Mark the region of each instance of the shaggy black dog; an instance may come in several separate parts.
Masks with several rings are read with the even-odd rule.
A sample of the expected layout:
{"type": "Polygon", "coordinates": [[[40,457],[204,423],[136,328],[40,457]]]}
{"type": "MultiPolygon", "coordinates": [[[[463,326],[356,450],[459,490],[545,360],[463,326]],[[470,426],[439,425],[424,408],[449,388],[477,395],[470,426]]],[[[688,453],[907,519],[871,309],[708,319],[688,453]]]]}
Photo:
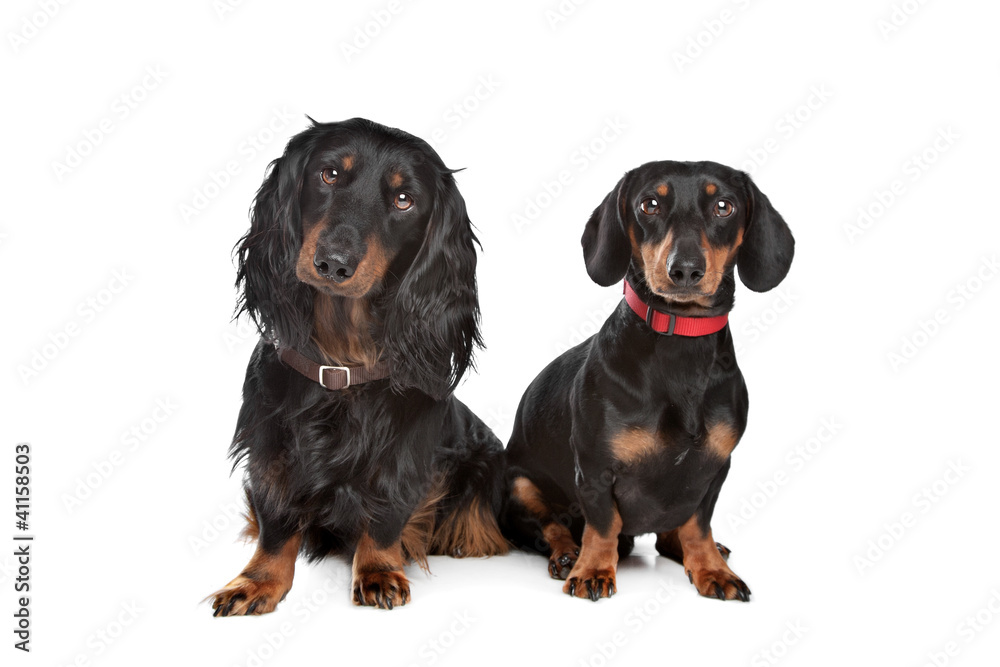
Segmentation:
{"type": "Polygon", "coordinates": [[[302,550],[311,560],[334,554],[353,554],[353,602],[390,609],[410,600],[403,564],[414,560],[426,567],[426,555],[486,556],[507,551],[496,524],[503,488],[502,445],[484,424],[451,393],[472,363],[474,348],[479,344],[475,237],[453,175],[433,149],[420,138],[360,118],[336,123],[316,124],[291,139],[283,155],[273,162],[253,205],[250,229],[239,244],[237,287],[243,289],[239,310],[253,318],[262,336],[247,369],[240,414],[231,453],[237,463],[245,462],[250,536],[258,539],[256,552],[242,573],[211,597],[216,616],[260,614],[272,611],[290,589],[297,555],[302,550]]]}

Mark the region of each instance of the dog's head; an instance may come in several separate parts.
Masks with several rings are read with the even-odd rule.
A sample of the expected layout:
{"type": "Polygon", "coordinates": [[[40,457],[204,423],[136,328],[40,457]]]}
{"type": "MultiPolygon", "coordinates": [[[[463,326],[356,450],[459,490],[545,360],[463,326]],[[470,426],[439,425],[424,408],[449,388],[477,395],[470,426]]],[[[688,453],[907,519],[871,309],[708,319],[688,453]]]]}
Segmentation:
{"type": "Polygon", "coordinates": [[[647,163],[627,173],[592,214],[582,239],[588,273],[596,283],[607,286],[620,281],[629,272],[644,282],[650,291],[680,308],[710,308],[717,305],[723,292],[733,293],[733,268],[737,266],[742,282],[751,290],[762,292],[772,289],[788,274],[795,244],[788,226],[747,174],[713,162],[659,162],[647,163]]]}
{"type": "Polygon", "coordinates": [[[392,378],[398,387],[417,386],[439,396],[454,386],[471,362],[472,349],[479,342],[475,239],[463,200],[452,174],[429,144],[409,134],[362,119],[333,123],[316,123],[290,140],[283,155],[272,163],[251,210],[251,228],[239,246],[238,286],[242,288],[240,310],[249,313],[263,334],[295,348],[305,345],[319,325],[313,308],[318,293],[339,304],[346,300],[378,303],[377,346],[394,361],[392,378]]]}

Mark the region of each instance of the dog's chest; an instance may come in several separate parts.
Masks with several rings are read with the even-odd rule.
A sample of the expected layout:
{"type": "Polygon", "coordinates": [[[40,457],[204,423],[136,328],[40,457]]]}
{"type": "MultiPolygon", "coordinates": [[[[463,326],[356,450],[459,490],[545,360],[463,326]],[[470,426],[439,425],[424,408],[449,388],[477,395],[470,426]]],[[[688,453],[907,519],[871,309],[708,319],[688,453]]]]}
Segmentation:
{"type": "Polygon", "coordinates": [[[379,475],[379,464],[395,446],[397,425],[380,410],[364,401],[351,401],[341,400],[317,406],[293,425],[294,437],[294,456],[298,463],[299,475],[310,477],[314,489],[351,483],[379,475]]]}
{"type": "Polygon", "coordinates": [[[626,429],[611,441],[615,462],[614,493],[623,522],[623,530],[627,535],[666,531],[683,523],[693,514],[708,488],[726,461],[738,438],[734,429],[725,424],[713,424],[696,436],[669,434],[662,431],[637,427],[626,429]]]}

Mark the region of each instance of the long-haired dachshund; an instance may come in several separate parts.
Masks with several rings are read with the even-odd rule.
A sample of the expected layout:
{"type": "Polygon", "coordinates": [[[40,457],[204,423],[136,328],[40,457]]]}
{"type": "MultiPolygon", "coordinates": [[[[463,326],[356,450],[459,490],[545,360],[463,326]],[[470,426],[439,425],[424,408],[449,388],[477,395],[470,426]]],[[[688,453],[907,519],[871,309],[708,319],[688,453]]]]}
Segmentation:
{"type": "Polygon", "coordinates": [[[509,496],[502,523],[512,542],[549,554],[550,576],[566,580],[562,590],[570,595],[595,600],[615,594],[617,559],[631,552],[635,536],[656,532],[658,553],[681,563],[700,595],[748,601],[751,590],[727,565],[728,549],[714,542],[710,524],[715,504],[730,467],[730,457],[746,426],[748,402],[745,382],[735,362],[733,340],[726,320],[735,300],[734,267],[750,290],[767,291],[778,285],[790,268],[795,243],[785,222],[746,174],[712,162],[651,162],[626,173],[587,222],[582,241],[587,271],[594,281],[604,287],[625,279],[625,298],[596,335],[552,361],[528,387],[520,403],[507,452],[509,496]]]}
{"type": "Polygon", "coordinates": [[[273,162],[252,206],[250,230],[239,243],[237,287],[242,290],[238,312],[248,313],[262,335],[249,363],[231,456],[246,465],[247,535],[258,540],[254,556],[238,576],[211,597],[216,616],[247,615],[272,612],[291,588],[296,556],[301,552],[311,560],[334,554],[353,555],[353,603],[391,609],[411,599],[403,564],[414,560],[426,568],[426,555],[487,556],[507,551],[495,519],[504,494],[502,444],[452,392],[472,362],[474,348],[480,344],[475,237],[452,173],[426,142],[404,132],[359,118],[343,122],[313,125],[290,140],[283,155],[273,162]]]}

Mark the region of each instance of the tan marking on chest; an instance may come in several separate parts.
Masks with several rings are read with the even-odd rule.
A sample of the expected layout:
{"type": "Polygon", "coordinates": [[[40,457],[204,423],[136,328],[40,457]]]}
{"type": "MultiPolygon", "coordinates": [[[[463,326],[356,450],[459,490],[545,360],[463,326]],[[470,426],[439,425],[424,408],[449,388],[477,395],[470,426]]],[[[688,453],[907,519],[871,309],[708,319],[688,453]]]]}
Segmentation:
{"type": "Polygon", "coordinates": [[[641,460],[665,449],[666,443],[662,435],[655,431],[639,428],[629,428],[622,431],[612,438],[611,445],[613,456],[617,460],[627,464],[634,464],[641,460]]]}
{"type": "Polygon", "coordinates": [[[729,457],[739,440],[739,435],[735,428],[730,424],[726,422],[720,422],[709,426],[705,442],[705,449],[721,459],[725,459],[729,457]]]}

